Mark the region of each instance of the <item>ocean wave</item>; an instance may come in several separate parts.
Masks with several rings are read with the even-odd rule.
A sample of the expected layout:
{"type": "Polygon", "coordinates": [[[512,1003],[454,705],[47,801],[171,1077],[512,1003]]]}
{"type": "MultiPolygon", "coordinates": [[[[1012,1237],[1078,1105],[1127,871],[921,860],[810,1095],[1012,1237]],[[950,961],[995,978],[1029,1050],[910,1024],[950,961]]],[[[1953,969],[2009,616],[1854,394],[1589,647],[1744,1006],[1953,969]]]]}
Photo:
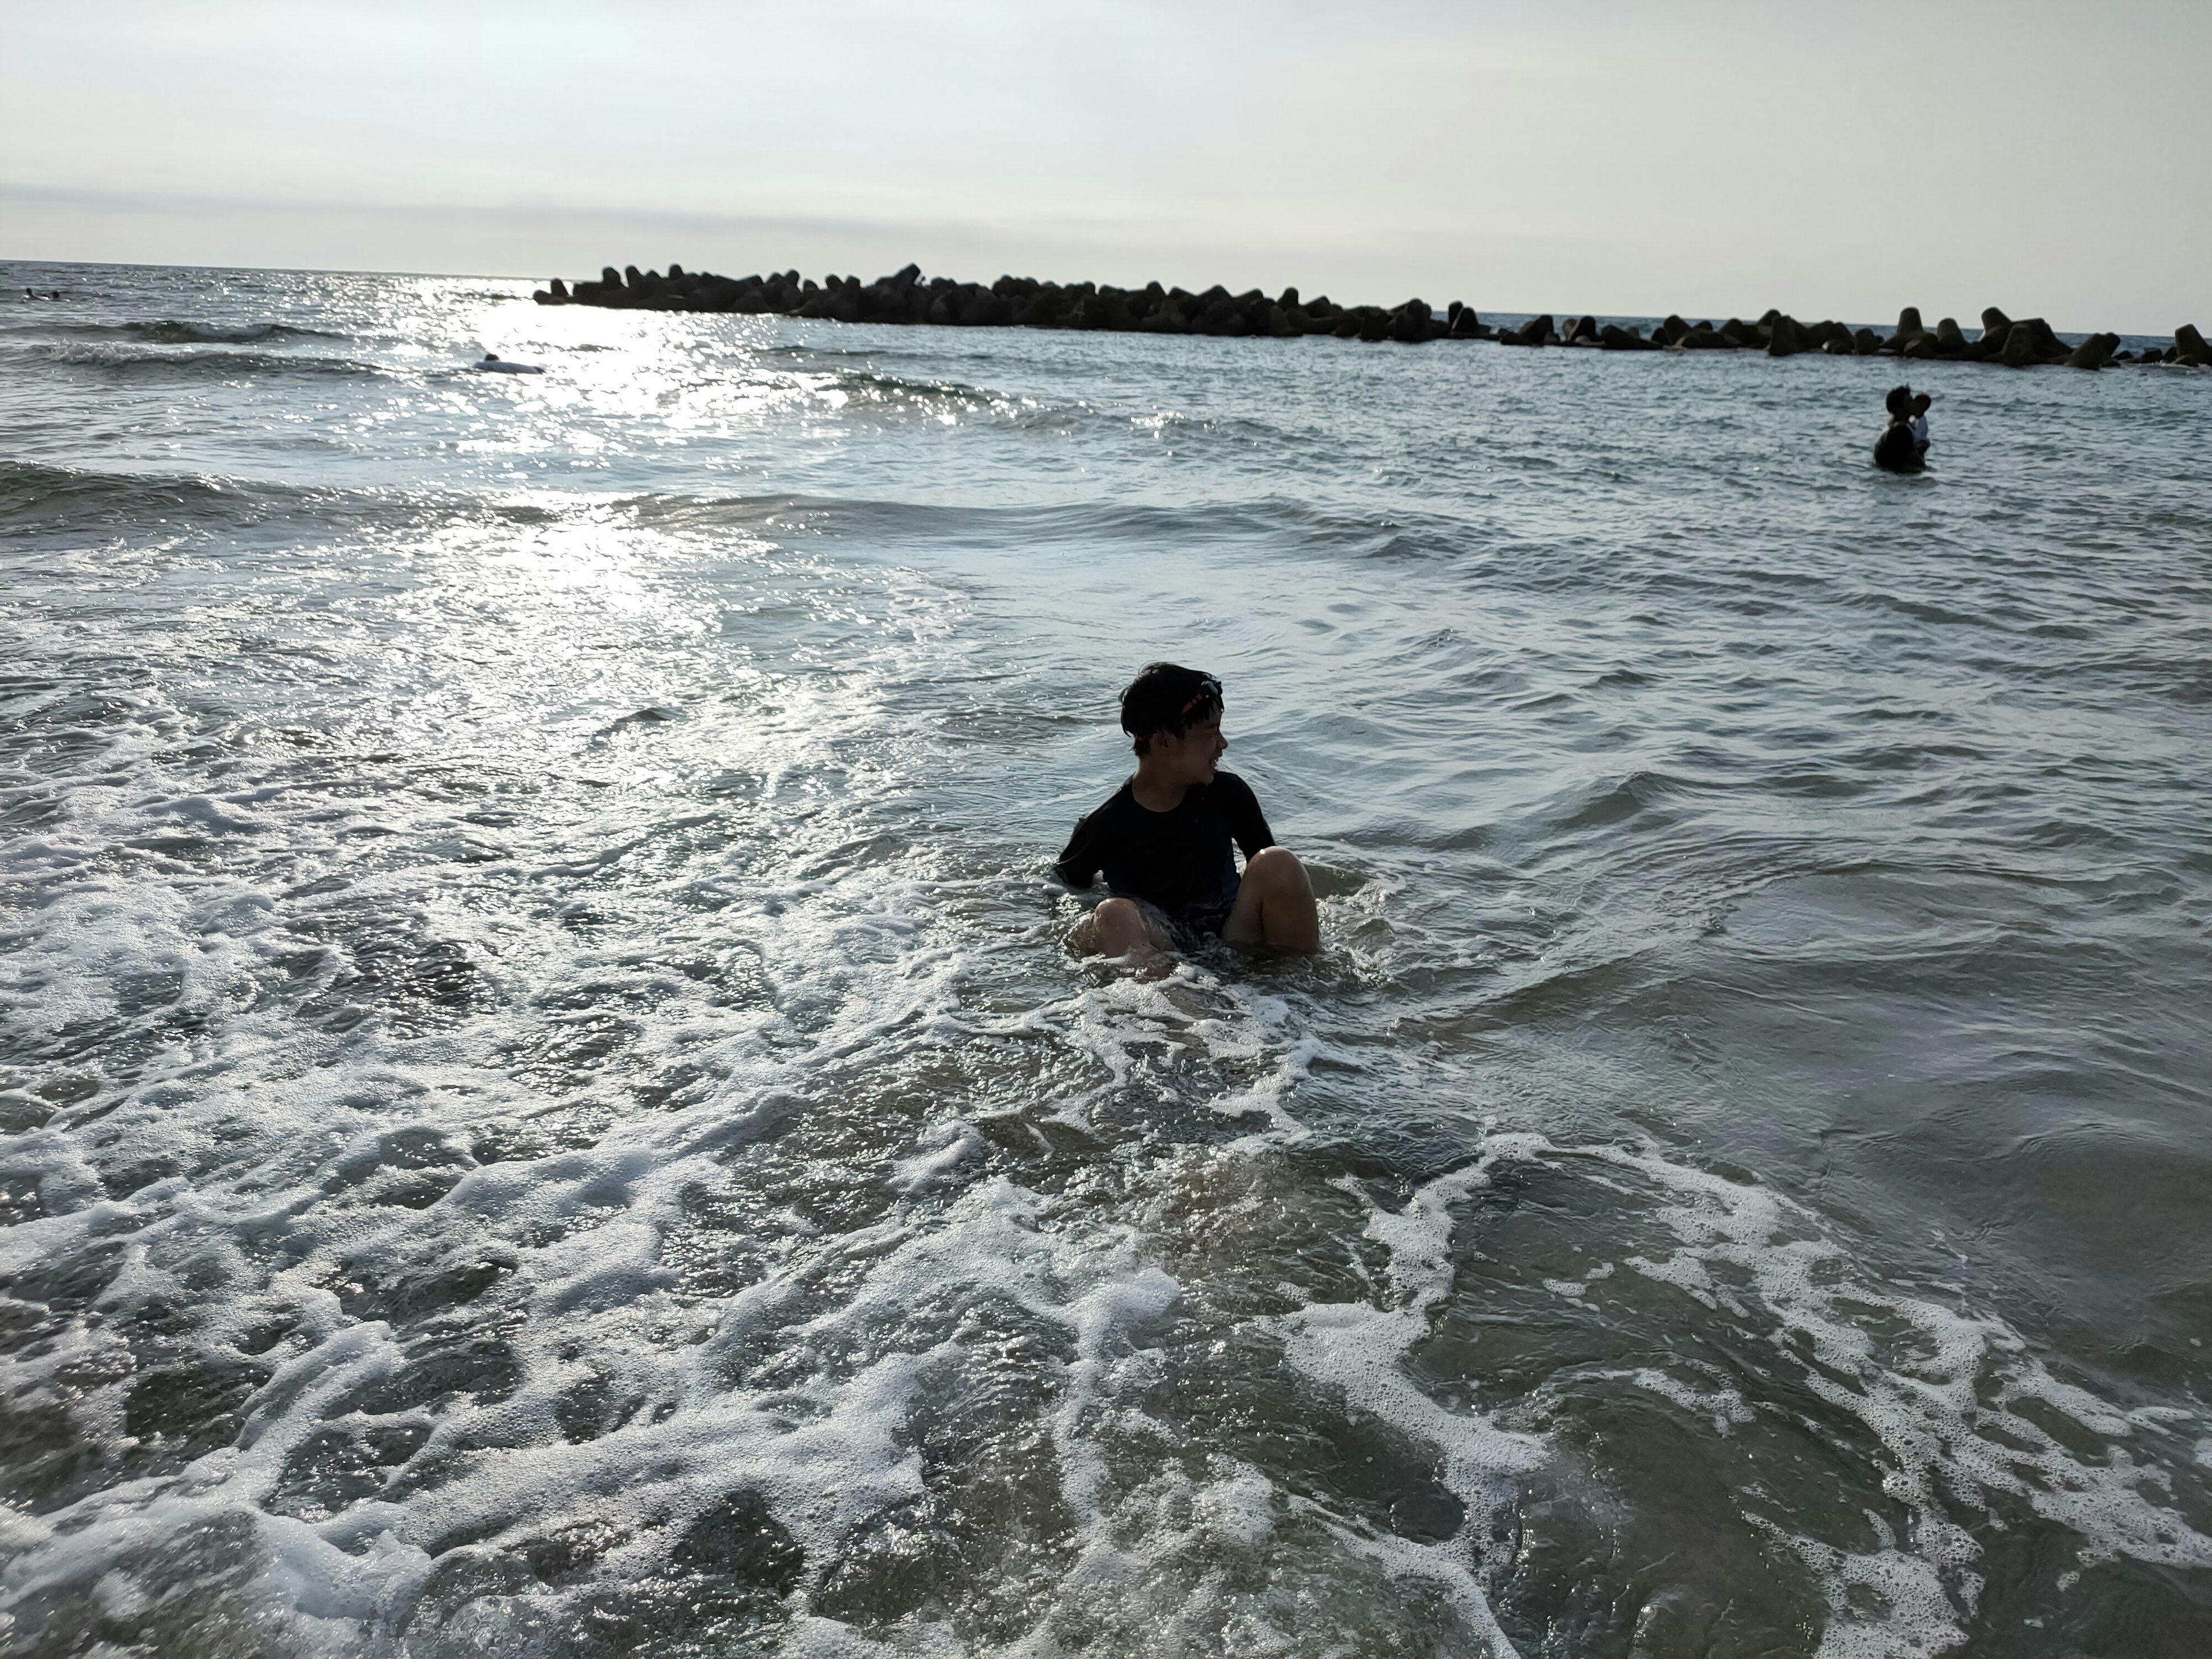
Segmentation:
{"type": "Polygon", "coordinates": [[[64,342],[50,345],[39,354],[48,362],[70,367],[98,368],[122,374],[163,374],[230,378],[251,375],[322,375],[373,379],[386,373],[373,365],[346,358],[288,355],[248,350],[161,350],[120,343],[64,342]]]}
{"type": "Polygon", "coordinates": [[[793,366],[796,377],[816,395],[838,404],[848,416],[917,414],[933,419],[962,418],[995,421],[1017,430],[1040,432],[1085,429],[1146,435],[1172,447],[1216,441],[1240,447],[1264,447],[1275,454],[1311,441],[1310,434],[1252,416],[1223,418],[1172,408],[1129,408],[1084,399],[1057,399],[940,375],[904,373],[885,365],[915,355],[873,349],[831,350],[814,344],[765,347],[758,356],[793,366]]]}
{"type": "Polygon", "coordinates": [[[107,471],[0,461],[0,538],[37,538],[49,532],[74,537],[94,531],[142,535],[193,524],[237,528],[282,519],[326,532],[365,523],[427,525],[492,519],[517,524],[549,523],[559,514],[544,506],[457,493],[350,490],[216,476],[107,471]]]}
{"type": "Polygon", "coordinates": [[[826,374],[804,374],[796,377],[813,397],[835,405],[846,418],[893,422],[909,418],[945,424],[993,423],[1028,429],[1061,425],[1081,419],[1089,412],[1079,407],[1047,403],[1028,396],[979,386],[957,380],[914,378],[870,369],[839,369],[826,374]]]}
{"type": "Polygon", "coordinates": [[[278,343],[291,340],[341,340],[353,337],[346,333],[272,322],[223,325],[167,319],[111,323],[74,323],[16,325],[0,329],[0,333],[45,337],[58,336],[88,340],[113,339],[164,345],[278,343]]]}
{"type": "Polygon", "coordinates": [[[832,378],[832,388],[855,398],[881,403],[910,402],[927,405],[951,403],[969,406],[993,407],[1028,402],[953,380],[916,380],[870,369],[837,372],[832,378]]]}
{"type": "Polygon", "coordinates": [[[859,413],[912,411],[938,419],[963,417],[994,422],[1018,431],[1037,433],[1087,430],[1132,434],[1153,440],[1172,449],[1209,444],[1265,453],[1279,459],[1310,441],[1304,434],[1258,418],[1212,416],[1170,409],[1120,409],[1082,400],[1059,401],[950,380],[913,378],[872,369],[835,373],[826,390],[845,399],[848,410],[859,413]]]}
{"type": "Polygon", "coordinates": [[[263,511],[274,501],[302,496],[306,492],[279,486],[243,484],[211,477],[113,473],[0,461],[0,531],[57,524],[76,526],[124,524],[140,526],[182,515],[234,514],[243,507],[263,511]]]}
{"type": "Polygon", "coordinates": [[[233,344],[260,343],[296,339],[331,340],[351,337],[344,333],[275,322],[226,326],[175,320],[130,322],[114,326],[113,331],[155,343],[167,344],[222,343],[233,344]]]}
{"type": "Polygon", "coordinates": [[[1419,514],[1382,520],[1321,508],[1288,497],[1176,505],[1091,501],[989,506],[782,493],[756,495],[672,494],[630,496],[615,505],[643,524],[678,532],[777,529],[782,533],[882,535],[975,548],[1033,548],[1042,544],[1210,547],[1244,544],[1269,557],[1302,555],[1419,562],[1446,559],[1464,550],[1449,525],[1419,514]]]}

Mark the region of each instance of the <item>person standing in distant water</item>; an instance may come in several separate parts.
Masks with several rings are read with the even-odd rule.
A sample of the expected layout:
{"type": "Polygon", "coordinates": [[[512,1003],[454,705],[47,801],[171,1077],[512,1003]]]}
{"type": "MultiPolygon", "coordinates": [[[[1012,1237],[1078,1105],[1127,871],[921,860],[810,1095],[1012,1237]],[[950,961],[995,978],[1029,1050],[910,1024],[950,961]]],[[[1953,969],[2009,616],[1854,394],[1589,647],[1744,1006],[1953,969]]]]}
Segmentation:
{"type": "Polygon", "coordinates": [[[1107,802],[1080,821],[1053,869],[1057,878],[1073,889],[1088,890],[1103,872],[1111,891],[1079,927],[1076,948],[1152,969],[1167,951],[1218,938],[1237,945],[1311,954],[1320,947],[1316,904],[1306,872],[1296,856],[1277,844],[1250,787],[1216,764],[1228,745],[1221,732],[1224,694],[1214,676],[1170,663],[1149,664],[1121,697],[1121,725],[1133,738],[1138,769],[1107,802]],[[1246,854],[1241,878],[1231,854],[1232,839],[1246,854]]]}
{"type": "Polygon", "coordinates": [[[1890,422],[1875,444],[1874,463],[1883,470],[1901,473],[1919,471],[1924,469],[1925,445],[1917,439],[1914,430],[1915,403],[1909,385],[1894,387],[1885,398],[1890,422]]]}

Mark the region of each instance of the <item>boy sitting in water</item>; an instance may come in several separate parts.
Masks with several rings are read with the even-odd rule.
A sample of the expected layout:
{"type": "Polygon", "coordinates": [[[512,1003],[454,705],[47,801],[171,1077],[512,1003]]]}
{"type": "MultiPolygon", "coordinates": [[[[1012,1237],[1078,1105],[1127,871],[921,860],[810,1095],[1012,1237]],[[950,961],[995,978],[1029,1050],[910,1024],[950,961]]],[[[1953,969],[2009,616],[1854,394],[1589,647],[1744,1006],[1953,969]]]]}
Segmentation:
{"type": "Polygon", "coordinates": [[[1310,953],[1319,949],[1317,908],[1306,872],[1296,856],[1276,844],[1256,799],[1242,779],[1216,767],[1228,744],[1221,733],[1223,690],[1213,676],[1171,664],[1149,664],[1121,696],[1121,726],[1133,737],[1138,769],[1106,803],[1080,821],[1053,872],[1071,887],[1087,890],[1103,872],[1113,895],[1100,903],[1078,934],[1078,948],[1146,965],[1166,951],[1216,936],[1235,945],[1310,953]],[[1247,864],[1240,879],[1231,849],[1232,838],[1243,849],[1247,864]]]}

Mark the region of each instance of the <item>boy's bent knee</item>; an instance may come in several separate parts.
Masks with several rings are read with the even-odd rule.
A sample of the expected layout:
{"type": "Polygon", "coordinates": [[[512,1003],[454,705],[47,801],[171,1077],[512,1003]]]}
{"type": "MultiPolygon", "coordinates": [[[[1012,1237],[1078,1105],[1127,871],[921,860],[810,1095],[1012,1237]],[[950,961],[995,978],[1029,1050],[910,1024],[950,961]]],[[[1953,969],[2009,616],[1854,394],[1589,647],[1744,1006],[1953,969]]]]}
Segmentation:
{"type": "Polygon", "coordinates": [[[1224,935],[1232,943],[1267,945],[1280,950],[1309,954],[1319,948],[1317,905],[1306,871],[1297,857],[1284,848],[1270,847],[1248,859],[1243,890],[1224,935]]]}
{"type": "Polygon", "coordinates": [[[1148,955],[1165,949],[1168,942],[1139,905],[1125,897],[1112,897],[1100,902],[1090,918],[1097,948],[1109,957],[1121,957],[1133,952],[1148,955]]]}

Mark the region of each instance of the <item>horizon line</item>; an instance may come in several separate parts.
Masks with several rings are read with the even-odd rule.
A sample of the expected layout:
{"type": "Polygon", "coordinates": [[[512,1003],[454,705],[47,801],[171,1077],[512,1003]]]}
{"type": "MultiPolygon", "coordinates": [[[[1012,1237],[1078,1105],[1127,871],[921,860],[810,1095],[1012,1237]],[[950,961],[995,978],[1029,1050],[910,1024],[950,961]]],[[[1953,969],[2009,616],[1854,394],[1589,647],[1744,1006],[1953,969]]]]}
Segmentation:
{"type": "MultiPolygon", "coordinates": [[[[546,224],[631,226],[640,232],[684,228],[695,234],[786,233],[799,237],[837,236],[878,243],[939,240],[974,245],[977,252],[1007,239],[1008,229],[980,221],[945,219],[894,220],[830,215],[732,213],[681,208],[574,206],[550,203],[474,205],[459,203],[343,202],[325,198],[258,197],[45,185],[0,179],[0,198],[100,213],[202,216],[242,214],[265,217],[410,219],[453,224],[493,222],[513,228],[546,224]]],[[[61,258],[0,252],[0,263],[177,270],[238,270],[542,282],[563,274],[544,266],[502,270],[474,268],[414,269],[369,264],[61,258]]],[[[1707,307],[1655,311],[1620,308],[1488,307],[1469,301],[1479,314],[1522,317],[1573,314],[1625,319],[1668,316],[1724,318],[1765,314],[1707,307]]],[[[1133,229],[1139,221],[1095,217],[1041,221],[1037,229],[1046,240],[1133,229]]],[[[2158,339],[2172,331],[2116,331],[2131,337],[2158,339]]],[[[1297,264],[1299,255],[1285,248],[1273,263],[1297,264]]],[[[1851,324],[1855,326],[1894,326],[1894,319],[1851,324]]],[[[1066,285],[1099,278],[1040,278],[1066,285]]],[[[2098,332],[2053,324],[2054,332],[2098,332]]],[[[1144,283],[1100,283],[1139,291],[1144,283]]],[[[1162,220],[1153,227],[1164,232],[1178,221],[1162,220]]],[[[1358,263],[1376,264],[1375,256],[1353,256],[1358,263]]],[[[906,258],[892,268],[924,262],[906,258]]],[[[1305,284],[1253,284],[1262,289],[1305,284]]]]}

